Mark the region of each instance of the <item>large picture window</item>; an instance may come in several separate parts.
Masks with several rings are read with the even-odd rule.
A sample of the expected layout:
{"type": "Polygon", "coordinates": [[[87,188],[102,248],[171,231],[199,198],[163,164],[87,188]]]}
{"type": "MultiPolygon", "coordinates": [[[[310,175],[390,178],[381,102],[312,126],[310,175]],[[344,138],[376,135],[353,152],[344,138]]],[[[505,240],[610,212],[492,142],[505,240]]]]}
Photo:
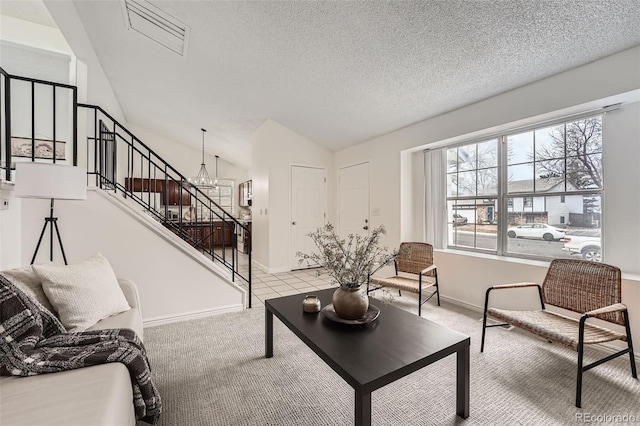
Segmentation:
{"type": "Polygon", "coordinates": [[[448,247],[482,251],[502,255],[548,259],[562,257],[580,256],[589,260],[601,261],[601,202],[603,193],[602,170],[602,122],[600,115],[501,135],[490,139],[447,148],[447,171],[448,247]]]}

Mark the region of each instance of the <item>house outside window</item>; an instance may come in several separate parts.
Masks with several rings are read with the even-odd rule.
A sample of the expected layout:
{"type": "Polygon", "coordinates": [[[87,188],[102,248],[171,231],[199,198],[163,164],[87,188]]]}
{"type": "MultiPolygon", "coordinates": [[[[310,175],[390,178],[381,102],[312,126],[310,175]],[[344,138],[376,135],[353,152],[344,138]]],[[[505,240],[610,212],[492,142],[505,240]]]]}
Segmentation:
{"type": "Polygon", "coordinates": [[[493,253],[499,255],[547,259],[580,255],[579,248],[566,248],[562,238],[587,231],[600,236],[601,212],[601,200],[603,195],[602,166],[602,116],[593,116],[544,126],[537,126],[511,133],[507,132],[492,139],[447,148],[447,167],[448,247],[493,253]],[[468,219],[464,225],[454,224],[452,215],[461,215],[468,219]],[[518,227],[527,224],[536,224],[529,229],[521,236],[518,227]]]}
{"type": "Polygon", "coordinates": [[[447,201],[450,220],[449,227],[449,245],[469,249],[495,252],[497,248],[497,229],[496,212],[498,212],[498,138],[485,141],[447,149],[447,201]],[[467,222],[463,226],[452,221],[456,214],[467,218],[467,222]],[[489,234],[488,239],[484,234],[489,234]]]}

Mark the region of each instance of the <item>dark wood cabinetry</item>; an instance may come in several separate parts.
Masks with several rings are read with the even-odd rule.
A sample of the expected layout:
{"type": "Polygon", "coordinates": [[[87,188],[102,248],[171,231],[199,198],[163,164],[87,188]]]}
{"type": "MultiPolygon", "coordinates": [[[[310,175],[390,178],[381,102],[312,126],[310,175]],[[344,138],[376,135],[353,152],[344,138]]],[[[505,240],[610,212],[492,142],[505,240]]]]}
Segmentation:
{"type": "Polygon", "coordinates": [[[164,180],[155,179],[137,178],[125,178],[125,186],[127,190],[134,192],[146,192],[159,193],[163,191],[164,184],[164,180]]]}
{"type": "Polygon", "coordinates": [[[182,222],[168,222],[167,226],[175,232],[179,234],[180,230],[188,235],[188,243],[199,249],[206,250],[223,247],[228,248],[235,248],[235,224],[232,222],[212,221],[198,222],[184,221],[182,222]]]}
{"type": "Polygon", "coordinates": [[[183,183],[181,189],[181,185],[175,181],[169,181],[166,193],[167,200],[165,200],[165,191],[162,192],[161,201],[161,205],[177,206],[175,205],[190,206],[191,204],[191,196],[188,190],[190,185],[187,183],[183,183]]]}
{"type": "Polygon", "coordinates": [[[219,246],[232,247],[233,243],[234,231],[234,224],[230,222],[214,221],[203,228],[203,241],[205,241],[207,245],[211,243],[210,239],[213,238],[212,242],[213,246],[219,246]],[[211,235],[213,231],[213,236],[211,235]]]}
{"type": "Polygon", "coordinates": [[[188,188],[191,186],[186,182],[181,185],[179,182],[171,180],[167,181],[167,191],[164,190],[165,184],[165,179],[134,178],[125,178],[125,185],[126,189],[135,192],[140,192],[161,193],[161,205],[178,206],[176,205],[191,206],[191,196],[189,193],[188,188]]]}

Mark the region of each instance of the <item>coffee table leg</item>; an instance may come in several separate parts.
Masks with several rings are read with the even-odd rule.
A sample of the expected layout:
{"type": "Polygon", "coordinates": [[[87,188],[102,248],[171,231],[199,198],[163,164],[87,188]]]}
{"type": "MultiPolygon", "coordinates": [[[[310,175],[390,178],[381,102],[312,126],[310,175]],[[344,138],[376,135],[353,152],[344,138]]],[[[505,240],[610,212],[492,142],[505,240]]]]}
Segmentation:
{"type": "Polygon", "coordinates": [[[371,426],[371,392],[363,392],[356,389],[355,394],[355,426],[371,426]]]}
{"type": "Polygon", "coordinates": [[[273,314],[265,305],[265,358],[269,358],[273,357],[273,314]]]}
{"type": "Polygon", "coordinates": [[[469,418],[470,386],[470,345],[468,341],[467,344],[461,349],[457,351],[457,373],[456,396],[456,409],[457,415],[463,418],[469,418]]]}

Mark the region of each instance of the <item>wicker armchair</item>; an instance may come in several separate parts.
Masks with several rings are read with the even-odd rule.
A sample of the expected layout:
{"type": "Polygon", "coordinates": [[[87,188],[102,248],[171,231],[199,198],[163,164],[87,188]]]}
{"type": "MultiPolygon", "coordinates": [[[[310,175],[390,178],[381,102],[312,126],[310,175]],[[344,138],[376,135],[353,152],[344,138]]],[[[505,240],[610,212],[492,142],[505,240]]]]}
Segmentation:
{"type": "Polygon", "coordinates": [[[483,353],[486,328],[504,325],[504,324],[486,325],[488,316],[528,331],[552,342],[556,342],[577,351],[578,355],[576,393],[576,407],[581,407],[582,379],[583,372],[624,354],[629,354],[631,366],[632,376],[637,379],[637,373],[633,349],[627,308],[621,301],[621,271],[616,267],[600,263],[569,259],[555,259],[551,264],[541,287],[534,283],[519,283],[493,286],[487,290],[485,299],[481,348],[483,353]],[[488,308],[490,294],[492,290],[524,287],[537,287],[542,310],[530,311],[516,311],[488,308]],[[627,348],[587,365],[583,365],[584,345],[601,343],[616,340],[627,341],[627,348]],[[624,333],[585,322],[592,317],[623,326],[626,332],[624,333]],[[551,305],[582,314],[578,320],[546,310],[545,305],[551,305]]]}
{"type": "Polygon", "coordinates": [[[436,294],[438,307],[440,305],[439,290],[437,272],[436,266],[433,262],[433,246],[427,243],[417,242],[402,242],[399,249],[399,254],[394,263],[395,267],[395,275],[387,278],[371,277],[367,285],[367,293],[385,287],[398,289],[400,296],[402,290],[418,294],[418,315],[421,316],[421,306],[436,294]],[[436,288],[423,301],[423,290],[432,287],[436,288]],[[402,273],[407,275],[398,275],[402,273]]]}

